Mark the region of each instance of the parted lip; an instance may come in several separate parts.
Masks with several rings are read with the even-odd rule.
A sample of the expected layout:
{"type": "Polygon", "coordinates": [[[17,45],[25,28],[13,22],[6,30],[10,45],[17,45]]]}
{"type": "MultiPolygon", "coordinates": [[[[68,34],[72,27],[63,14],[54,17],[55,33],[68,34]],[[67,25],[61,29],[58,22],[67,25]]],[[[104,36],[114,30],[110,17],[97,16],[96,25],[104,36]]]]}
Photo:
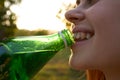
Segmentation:
{"type": "MultiPolygon", "coordinates": [[[[72,30],[73,34],[74,34],[82,32],[84,33],[88,33],[92,36],[91,37],[94,35],[94,31],[91,27],[87,26],[80,26],[76,25],[72,27],[74,28],[72,30]]],[[[76,39],[75,38],[75,40],[76,40],[76,39]]],[[[77,41],[78,41],[78,40],[77,39],[77,41]]]]}

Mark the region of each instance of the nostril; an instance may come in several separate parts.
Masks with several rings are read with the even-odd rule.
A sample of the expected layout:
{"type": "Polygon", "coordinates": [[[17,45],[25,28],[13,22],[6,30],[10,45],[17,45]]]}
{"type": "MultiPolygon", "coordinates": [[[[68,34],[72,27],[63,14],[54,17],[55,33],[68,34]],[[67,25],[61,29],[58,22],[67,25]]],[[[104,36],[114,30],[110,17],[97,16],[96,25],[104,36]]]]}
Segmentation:
{"type": "Polygon", "coordinates": [[[69,20],[70,22],[75,23],[77,21],[79,21],[79,18],[74,17],[70,17],[69,20]]]}
{"type": "Polygon", "coordinates": [[[79,18],[71,17],[70,20],[79,20],[79,18]]]}
{"type": "Polygon", "coordinates": [[[81,13],[68,13],[65,15],[67,20],[73,23],[76,23],[74,22],[78,21],[76,22],[81,21],[85,19],[85,15],[81,13]]]}

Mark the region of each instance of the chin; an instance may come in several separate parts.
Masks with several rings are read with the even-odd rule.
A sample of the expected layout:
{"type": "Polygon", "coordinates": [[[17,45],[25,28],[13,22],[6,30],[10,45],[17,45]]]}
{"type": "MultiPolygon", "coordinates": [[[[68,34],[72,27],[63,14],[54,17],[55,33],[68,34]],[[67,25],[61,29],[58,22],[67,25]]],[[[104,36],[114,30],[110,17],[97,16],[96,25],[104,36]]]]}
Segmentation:
{"type": "Polygon", "coordinates": [[[86,67],[84,60],[83,63],[81,59],[80,61],[80,58],[76,56],[75,57],[72,53],[69,58],[69,64],[72,69],[77,70],[83,70],[87,69],[87,65],[86,67]]]}

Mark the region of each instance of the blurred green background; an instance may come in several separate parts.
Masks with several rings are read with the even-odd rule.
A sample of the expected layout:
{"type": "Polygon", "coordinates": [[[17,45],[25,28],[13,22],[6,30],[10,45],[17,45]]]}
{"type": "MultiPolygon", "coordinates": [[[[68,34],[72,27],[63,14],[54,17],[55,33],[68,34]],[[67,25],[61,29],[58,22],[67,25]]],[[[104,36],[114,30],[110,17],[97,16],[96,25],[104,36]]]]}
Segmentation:
{"type": "MultiPolygon", "coordinates": [[[[57,53],[56,54],[40,71],[35,75],[37,76],[35,76],[30,80],[85,80],[86,78],[85,72],[83,71],[78,71],[74,70],[71,68],[70,67],[68,63],[70,54],[71,53],[69,48],[62,50],[57,53]]],[[[19,30],[16,25],[16,23],[17,17],[15,13],[11,11],[10,7],[13,5],[15,5],[20,4],[21,0],[0,0],[0,41],[13,37],[19,36],[23,36],[40,35],[46,35],[50,34],[49,31],[45,30],[37,30],[33,31],[25,30],[19,30]]],[[[70,28],[71,24],[71,23],[68,22],[64,19],[61,20],[66,24],[66,27],[70,28]]],[[[74,7],[75,6],[70,4],[69,6],[65,6],[65,10],[66,10],[70,9],[74,7]]],[[[56,16],[60,19],[61,19],[60,15],[62,12],[61,8],[56,16]]]]}
{"type": "Polygon", "coordinates": [[[63,50],[62,50],[57,53],[43,68],[44,69],[41,69],[38,73],[32,80],[85,80],[86,79],[85,76],[86,76],[84,71],[78,71],[74,70],[71,68],[70,67],[68,64],[69,57],[70,53],[70,49],[68,48],[63,50]]]}

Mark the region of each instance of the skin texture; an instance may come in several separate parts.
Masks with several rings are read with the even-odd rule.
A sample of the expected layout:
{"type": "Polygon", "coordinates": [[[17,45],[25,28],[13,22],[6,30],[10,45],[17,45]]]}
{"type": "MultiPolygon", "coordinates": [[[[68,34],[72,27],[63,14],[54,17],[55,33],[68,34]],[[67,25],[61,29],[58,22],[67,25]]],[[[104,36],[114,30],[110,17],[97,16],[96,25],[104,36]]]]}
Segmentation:
{"type": "Polygon", "coordinates": [[[65,15],[66,19],[74,24],[73,29],[73,33],[82,32],[91,32],[95,34],[89,39],[84,41],[76,41],[76,42],[72,47],[72,52],[73,52],[70,57],[70,64],[72,68],[79,70],[84,69],[84,70],[89,69],[94,70],[94,69],[102,71],[105,74],[106,80],[120,80],[120,8],[120,0],[77,0],[77,5],[74,9],[67,11],[65,15]]]}

